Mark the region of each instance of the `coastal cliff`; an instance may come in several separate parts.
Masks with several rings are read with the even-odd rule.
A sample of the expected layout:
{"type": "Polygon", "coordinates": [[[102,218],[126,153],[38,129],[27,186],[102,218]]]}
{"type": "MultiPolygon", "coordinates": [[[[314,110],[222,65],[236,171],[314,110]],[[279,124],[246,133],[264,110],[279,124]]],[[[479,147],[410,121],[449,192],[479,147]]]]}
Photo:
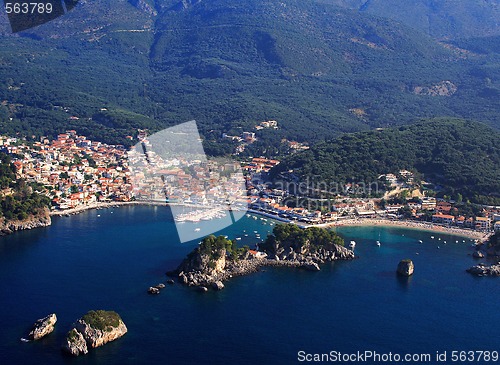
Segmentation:
{"type": "Polygon", "coordinates": [[[88,353],[88,348],[96,348],[104,345],[121,337],[126,334],[128,330],[126,326],[120,317],[116,312],[110,311],[99,310],[97,311],[90,311],[76,322],[74,328],[69,331],[63,345],[63,350],[75,356],[88,353]]]}
{"type": "Polygon", "coordinates": [[[4,218],[0,218],[0,236],[11,234],[15,232],[15,231],[26,230],[42,227],[46,227],[51,225],[51,219],[48,208],[44,208],[37,214],[31,216],[26,219],[22,220],[7,220],[4,218]]]}
{"type": "Polygon", "coordinates": [[[244,275],[259,271],[263,266],[284,266],[301,268],[312,271],[319,271],[322,263],[340,260],[349,260],[355,257],[353,252],[342,246],[344,241],[334,233],[323,229],[315,228],[302,229],[292,224],[288,225],[277,225],[274,229],[273,234],[269,236],[265,242],[260,244],[258,250],[251,250],[247,247],[237,248],[235,243],[223,237],[207,236],[182,262],[175,270],[166,274],[177,277],[180,282],[189,286],[199,286],[204,292],[209,286],[218,291],[224,288],[223,282],[233,277],[244,275]]]}

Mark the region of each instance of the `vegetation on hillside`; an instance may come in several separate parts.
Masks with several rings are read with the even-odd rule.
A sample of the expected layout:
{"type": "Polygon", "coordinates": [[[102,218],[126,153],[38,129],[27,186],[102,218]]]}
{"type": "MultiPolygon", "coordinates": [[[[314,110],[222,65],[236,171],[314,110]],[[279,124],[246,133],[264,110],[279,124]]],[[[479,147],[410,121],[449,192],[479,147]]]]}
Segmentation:
{"type": "Polygon", "coordinates": [[[196,254],[209,257],[210,263],[217,260],[221,258],[221,255],[229,254],[229,258],[237,260],[242,255],[248,251],[248,246],[238,247],[235,241],[230,240],[221,235],[217,237],[213,235],[210,235],[204,238],[203,238],[198,248],[192,252],[188,258],[196,254]]]}
{"type": "Polygon", "coordinates": [[[344,240],[333,231],[316,227],[311,227],[303,229],[293,224],[277,224],[273,229],[273,233],[267,236],[266,240],[258,245],[260,249],[267,252],[272,252],[274,247],[277,245],[284,247],[290,247],[296,252],[302,252],[306,250],[313,253],[318,249],[326,247],[330,245],[335,244],[342,246],[344,245],[344,240]]]}
{"type": "Polygon", "coordinates": [[[23,220],[40,213],[45,208],[50,207],[50,199],[33,191],[33,187],[28,185],[22,180],[16,180],[15,169],[9,156],[0,152],[0,187],[1,191],[0,198],[0,217],[4,217],[7,221],[14,220],[23,220]]]}
{"type": "Polygon", "coordinates": [[[410,1],[390,0],[319,0],[325,2],[337,4],[371,14],[394,19],[437,38],[443,39],[485,36],[500,33],[500,28],[498,22],[500,15],[500,9],[496,1],[474,1],[466,0],[442,1],[414,0],[410,1]]]}
{"type": "Polygon", "coordinates": [[[98,329],[102,331],[108,330],[108,331],[119,326],[121,318],[117,312],[111,311],[98,310],[96,311],[91,310],[86,314],[81,319],[93,328],[98,329]]]}
{"type": "Polygon", "coordinates": [[[5,35],[0,40],[0,131],[6,134],[53,135],[70,128],[91,138],[113,144],[131,144],[125,137],[134,134],[136,128],[147,128],[154,131],[196,118],[213,154],[221,154],[222,148],[214,148],[221,135],[237,124],[248,130],[259,119],[278,119],[282,128],[279,138],[269,141],[268,146],[278,150],[280,138],[312,142],[351,132],[408,123],[417,117],[458,116],[476,119],[498,127],[499,91],[498,55],[492,52],[486,58],[471,51],[465,55],[395,22],[337,7],[328,1],[306,0],[287,0],[284,7],[280,2],[260,0],[244,1],[214,0],[210,1],[142,0],[110,2],[99,0],[80,4],[64,17],[16,36],[5,35]],[[447,80],[458,86],[452,96],[416,95],[414,87],[430,87],[447,80]]]}
{"type": "Polygon", "coordinates": [[[482,124],[468,121],[451,119],[436,119],[421,121],[412,125],[367,132],[348,134],[336,139],[316,145],[308,151],[292,156],[272,170],[275,177],[282,171],[294,170],[294,174],[303,178],[308,176],[320,181],[325,181],[331,183],[365,182],[367,185],[373,182],[377,182],[380,175],[390,173],[397,173],[401,170],[410,170],[421,174],[422,178],[442,187],[440,195],[449,195],[455,199],[459,196],[476,203],[493,204],[500,204],[500,133],[482,124]]]}

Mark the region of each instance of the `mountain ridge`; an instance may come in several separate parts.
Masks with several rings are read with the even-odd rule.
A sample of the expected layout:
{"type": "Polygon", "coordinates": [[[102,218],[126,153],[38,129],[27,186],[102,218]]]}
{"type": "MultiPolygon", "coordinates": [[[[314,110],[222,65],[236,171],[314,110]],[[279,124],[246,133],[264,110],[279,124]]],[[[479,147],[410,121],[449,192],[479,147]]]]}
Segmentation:
{"type": "Polygon", "coordinates": [[[485,55],[459,48],[468,44],[445,45],[393,21],[342,8],[327,2],[286,0],[282,2],[258,0],[237,3],[226,0],[195,1],[139,0],[117,0],[112,4],[102,0],[92,2],[84,0],[65,17],[19,35],[1,37],[0,98],[5,102],[0,108],[0,123],[6,131],[15,133],[24,130],[31,134],[56,134],[67,127],[109,143],[126,143],[125,137],[138,128],[156,130],[193,119],[198,121],[203,134],[219,135],[236,125],[249,128],[256,119],[278,119],[283,128],[280,137],[314,142],[341,133],[407,123],[420,117],[453,116],[478,119],[498,127],[500,123],[497,113],[499,82],[498,54],[489,49],[485,55]],[[454,84],[458,90],[448,96],[417,95],[413,90],[429,90],[443,82],[454,84]],[[102,124],[97,116],[101,108],[107,108],[118,120],[102,124]],[[62,114],[61,107],[70,111],[62,114]]]}

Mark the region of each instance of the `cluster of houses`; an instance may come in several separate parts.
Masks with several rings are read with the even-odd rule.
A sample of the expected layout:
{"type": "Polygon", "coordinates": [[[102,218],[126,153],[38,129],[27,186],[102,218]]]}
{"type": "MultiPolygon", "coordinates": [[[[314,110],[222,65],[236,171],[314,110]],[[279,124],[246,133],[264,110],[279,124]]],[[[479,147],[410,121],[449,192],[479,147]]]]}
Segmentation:
{"type": "Polygon", "coordinates": [[[500,210],[493,208],[487,209],[483,209],[484,216],[466,217],[465,216],[456,214],[457,210],[451,202],[441,201],[436,204],[435,213],[432,217],[432,222],[435,223],[451,226],[456,226],[462,228],[469,228],[482,231],[496,230],[500,230],[500,210]]]}
{"type": "MultiPolygon", "coordinates": [[[[246,195],[245,182],[239,163],[230,161],[198,159],[187,156],[166,157],[150,149],[146,155],[136,149],[132,149],[128,155],[129,159],[130,177],[133,188],[133,195],[137,200],[172,203],[201,206],[218,206],[230,203],[234,205],[246,203],[246,195]]],[[[148,145],[147,137],[141,138],[141,143],[148,145]]]]}
{"type": "Polygon", "coordinates": [[[24,179],[28,182],[35,182],[43,185],[46,190],[42,192],[52,198],[53,207],[61,209],[73,208],[80,205],[98,202],[115,201],[127,201],[131,199],[131,186],[128,182],[127,151],[122,145],[109,145],[89,140],[85,137],[77,135],[76,131],[70,130],[65,133],[59,134],[56,140],[51,141],[47,138],[31,143],[19,139],[2,136],[0,138],[0,149],[4,152],[15,156],[13,163],[16,169],[17,176],[24,179]]]}
{"type": "MultiPolygon", "coordinates": [[[[0,150],[13,155],[17,176],[29,182],[35,182],[44,186],[41,192],[52,198],[53,209],[63,210],[102,202],[139,200],[199,205],[208,205],[225,204],[230,199],[232,204],[246,204],[246,191],[245,182],[239,163],[228,161],[226,162],[176,158],[166,159],[152,151],[148,151],[147,158],[135,148],[129,151],[119,145],[109,145],[89,140],[85,137],[77,135],[76,131],[70,130],[58,135],[53,142],[46,138],[30,143],[16,138],[0,137],[0,150]]],[[[148,145],[147,132],[139,130],[139,142],[148,145]]]]}
{"type": "MultiPolygon", "coordinates": [[[[99,202],[141,200],[199,205],[217,205],[228,201],[283,218],[311,223],[320,223],[355,217],[379,217],[398,218],[402,209],[409,209],[413,219],[422,219],[432,213],[432,223],[485,231],[500,230],[500,209],[484,208],[482,216],[468,217],[460,215],[453,203],[429,197],[420,197],[417,202],[380,206],[380,199],[362,199],[345,197],[333,205],[325,205],[322,201],[310,199],[293,201],[294,197],[285,189],[271,189],[265,183],[265,177],[270,170],[279,164],[278,159],[254,158],[242,164],[232,161],[211,161],[179,157],[166,159],[150,150],[146,156],[136,149],[128,151],[121,145],[111,145],[89,140],[70,129],[51,141],[47,138],[31,143],[16,138],[0,136],[0,150],[14,156],[13,162],[18,176],[29,182],[35,182],[44,186],[43,192],[51,198],[54,209],[67,209],[99,202]]],[[[388,174],[383,177],[392,185],[398,185],[404,176],[405,183],[411,183],[413,177],[410,172],[400,171],[399,176],[388,174]]],[[[146,131],[139,130],[139,142],[145,145],[149,144],[146,131]]],[[[270,121],[259,124],[264,128],[274,128],[278,125],[270,121]]]]}

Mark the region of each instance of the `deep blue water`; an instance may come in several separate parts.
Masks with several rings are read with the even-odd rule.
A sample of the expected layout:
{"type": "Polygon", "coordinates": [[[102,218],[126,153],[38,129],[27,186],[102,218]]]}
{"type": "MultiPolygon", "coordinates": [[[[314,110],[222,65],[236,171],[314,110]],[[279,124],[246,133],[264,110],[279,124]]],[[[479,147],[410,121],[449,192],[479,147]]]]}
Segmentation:
{"type": "MultiPolygon", "coordinates": [[[[296,364],[298,351],[325,353],[334,350],[346,353],[369,350],[385,353],[432,353],[456,350],[499,350],[498,333],[499,279],[472,277],[464,271],[474,263],[470,241],[462,242],[462,238],[422,231],[376,227],[346,227],[337,230],[348,240],[356,240],[357,260],[324,265],[321,272],[314,273],[295,269],[267,268],[262,272],[229,281],[223,291],[203,294],[179,285],[169,286],[157,296],[146,295],[147,287],[165,281],[165,271],[174,268],[197,243],[180,244],[167,207],[124,207],[117,209],[90,211],[76,216],[56,218],[50,228],[17,233],[0,239],[0,364],[296,364]],[[91,309],[108,309],[118,311],[130,331],[123,338],[78,358],[65,357],[59,350],[63,339],[72,322],[91,309]],[[55,332],[39,342],[23,343],[19,341],[35,320],[53,312],[57,313],[58,321],[55,332]],[[397,277],[394,271],[402,258],[413,258],[416,268],[414,276],[406,280],[397,277]],[[375,241],[380,238],[382,246],[377,248],[375,241]]],[[[230,237],[243,237],[244,228],[250,236],[241,240],[241,244],[255,242],[254,230],[264,233],[271,229],[270,225],[247,217],[222,232],[230,237]]],[[[202,228],[211,222],[201,222],[202,228]]]]}

